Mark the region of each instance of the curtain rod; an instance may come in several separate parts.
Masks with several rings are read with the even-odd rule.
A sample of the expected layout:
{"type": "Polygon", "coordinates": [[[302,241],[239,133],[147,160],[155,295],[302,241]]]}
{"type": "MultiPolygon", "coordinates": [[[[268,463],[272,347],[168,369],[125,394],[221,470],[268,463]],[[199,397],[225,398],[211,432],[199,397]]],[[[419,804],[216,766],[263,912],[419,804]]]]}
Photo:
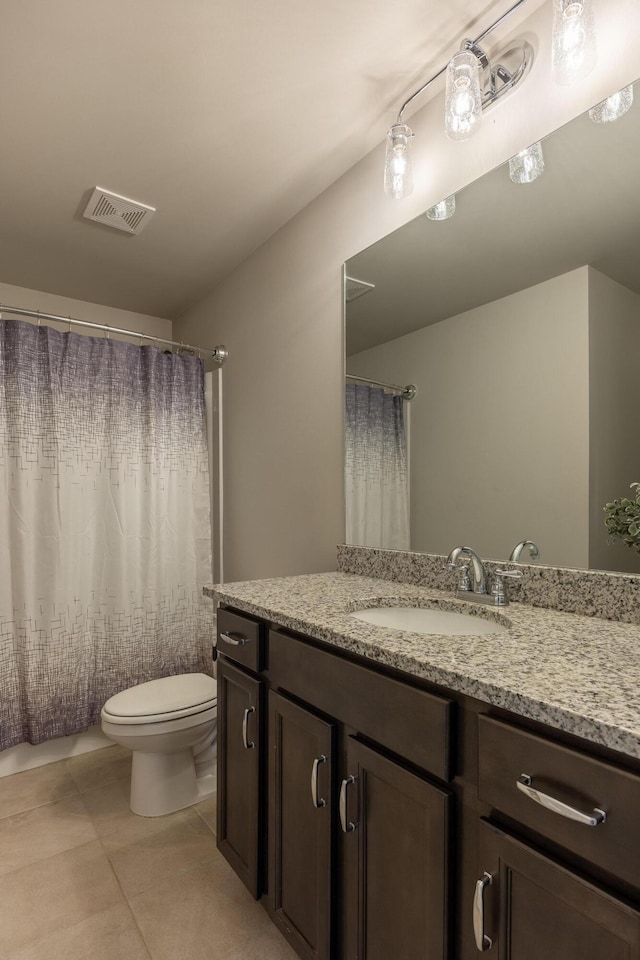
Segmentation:
{"type": "Polygon", "coordinates": [[[228,357],[228,351],[225,346],[219,345],[214,348],[204,348],[138,332],[108,325],[79,320],[69,317],[60,316],[18,307],[13,307],[0,303],[0,320],[3,312],[30,317],[39,321],[44,320],[91,328],[102,331],[136,337],[141,340],[164,344],[196,352],[210,354],[212,359],[221,366],[228,357]]]}
{"type": "Polygon", "coordinates": [[[395,385],[353,375],[345,374],[347,380],[358,382],[374,386],[378,386],[401,395],[404,400],[411,400],[417,395],[417,388],[412,384],[405,386],[395,385]]]}

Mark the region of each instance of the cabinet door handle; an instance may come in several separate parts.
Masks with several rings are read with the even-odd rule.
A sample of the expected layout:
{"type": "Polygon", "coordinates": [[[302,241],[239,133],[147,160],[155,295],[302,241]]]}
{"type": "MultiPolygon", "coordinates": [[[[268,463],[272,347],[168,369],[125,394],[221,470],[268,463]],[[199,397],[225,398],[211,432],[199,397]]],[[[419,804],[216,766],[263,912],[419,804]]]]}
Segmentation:
{"type": "Polygon", "coordinates": [[[245,637],[238,633],[228,632],[220,632],[220,639],[234,646],[242,646],[250,642],[251,638],[245,637]]]}
{"type": "Polygon", "coordinates": [[[349,785],[354,784],[358,778],[351,775],[342,780],[339,801],[339,812],[341,825],[343,832],[347,833],[355,831],[357,823],[348,820],[347,811],[347,793],[349,785]]]}
{"type": "Polygon", "coordinates": [[[606,822],[606,812],[599,808],[594,808],[592,813],[585,813],[570,806],[555,798],[536,789],[532,785],[532,777],[523,772],[516,782],[516,787],[530,799],[544,807],[564,817],[592,827],[597,826],[606,822]]]}
{"type": "Polygon", "coordinates": [[[255,742],[248,740],[248,724],[250,715],[255,712],[255,706],[251,706],[245,709],[242,724],[242,736],[245,749],[249,750],[255,748],[255,742]]]}
{"type": "Polygon", "coordinates": [[[316,808],[321,808],[326,806],[326,800],[318,797],[318,787],[319,765],[327,761],[326,755],[322,755],[314,759],[311,774],[311,791],[313,806],[316,808]]]}
{"type": "Polygon", "coordinates": [[[478,951],[483,952],[488,950],[492,947],[493,943],[492,939],[484,933],[484,888],[492,883],[492,877],[489,873],[484,872],[483,877],[476,882],[473,904],[473,925],[475,941],[478,951]]]}

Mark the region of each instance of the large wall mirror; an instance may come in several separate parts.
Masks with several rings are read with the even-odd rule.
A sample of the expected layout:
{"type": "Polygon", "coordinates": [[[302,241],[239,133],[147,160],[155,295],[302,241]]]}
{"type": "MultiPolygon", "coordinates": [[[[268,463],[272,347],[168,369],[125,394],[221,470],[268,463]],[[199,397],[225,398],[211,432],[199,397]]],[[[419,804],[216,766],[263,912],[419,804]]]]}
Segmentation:
{"type": "Polygon", "coordinates": [[[359,458],[369,456],[376,444],[358,429],[370,406],[387,406],[385,431],[398,448],[402,421],[407,429],[408,501],[397,502],[394,469],[382,467],[380,489],[347,502],[347,542],[446,554],[456,545],[469,544],[484,557],[505,560],[518,541],[531,538],[540,548],[540,562],[549,565],[640,572],[640,555],[620,541],[610,543],[604,523],[604,504],[618,497],[634,497],[629,485],[640,478],[640,195],[637,166],[640,153],[640,101],[617,121],[597,125],[585,114],[543,141],[545,171],[534,183],[513,184],[506,164],[458,192],[454,217],[439,222],[421,216],[352,258],[346,265],[347,282],[346,325],[347,420],[349,485],[358,482],[359,458]],[[413,400],[366,385],[369,381],[417,388],[413,400]],[[407,523],[402,543],[392,538],[407,523]]]}

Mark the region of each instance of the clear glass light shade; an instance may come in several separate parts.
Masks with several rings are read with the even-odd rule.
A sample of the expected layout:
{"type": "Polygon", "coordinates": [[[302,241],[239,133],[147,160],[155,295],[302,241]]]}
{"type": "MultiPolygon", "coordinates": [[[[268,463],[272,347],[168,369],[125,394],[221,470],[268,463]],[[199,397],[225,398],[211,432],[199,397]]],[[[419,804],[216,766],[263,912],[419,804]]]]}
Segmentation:
{"type": "Polygon", "coordinates": [[[450,140],[465,140],[472,136],[480,125],[482,113],[479,60],[470,50],[461,50],[454,55],[448,65],[446,74],[445,115],[445,131],[450,140]]]}
{"type": "Polygon", "coordinates": [[[451,196],[437,203],[426,211],[426,216],[431,220],[439,221],[449,219],[455,214],[456,206],[455,194],[451,196]]]}
{"type": "Polygon", "coordinates": [[[582,79],[590,73],[597,61],[597,54],[592,0],[553,0],[552,68],[554,79],[561,84],[569,84],[582,79]]]}
{"type": "Polygon", "coordinates": [[[396,199],[401,199],[409,195],[412,191],[413,187],[410,148],[410,141],[413,136],[411,129],[405,123],[396,123],[390,129],[387,136],[384,177],[384,189],[386,194],[396,199]]]}
{"type": "Polygon", "coordinates": [[[624,115],[631,107],[633,103],[633,86],[630,85],[615,93],[594,107],[589,112],[589,116],[591,120],[597,123],[606,123],[615,121],[624,115]]]}
{"type": "Polygon", "coordinates": [[[517,184],[523,184],[530,183],[537,179],[544,171],[544,159],[541,144],[538,142],[520,152],[509,160],[509,175],[511,180],[517,184]]]}

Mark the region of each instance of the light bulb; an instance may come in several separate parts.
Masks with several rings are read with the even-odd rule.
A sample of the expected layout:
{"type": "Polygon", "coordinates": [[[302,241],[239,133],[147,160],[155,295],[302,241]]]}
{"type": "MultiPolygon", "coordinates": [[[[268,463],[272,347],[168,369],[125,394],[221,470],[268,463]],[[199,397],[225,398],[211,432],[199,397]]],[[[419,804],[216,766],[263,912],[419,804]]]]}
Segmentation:
{"type": "Polygon", "coordinates": [[[411,130],[405,123],[395,123],[388,132],[386,150],[384,176],[384,188],[386,193],[395,199],[400,199],[409,195],[413,190],[410,150],[410,139],[414,136],[411,130]]]}
{"type": "Polygon", "coordinates": [[[605,100],[598,104],[589,111],[589,116],[591,120],[597,123],[605,123],[612,122],[620,118],[629,110],[633,103],[633,85],[630,85],[613,94],[605,100]]]}
{"type": "Polygon", "coordinates": [[[552,68],[554,79],[561,84],[568,84],[583,79],[591,72],[597,61],[597,55],[595,33],[593,18],[592,0],[554,0],[553,15],[552,58],[552,68]]]}
{"type": "Polygon", "coordinates": [[[426,216],[431,220],[440,221],[450,219],[455,213],[456,205],[455,194],[438,202],[426,211],[426,216]]]}
{"type": "Polygon", "coordinates": [[[466,140],[475,133],[481,121],[482,111],[479,61],[475,54],[465,48],[454,55],[448,65],[446,75],[445,114],[445,131],[450,140],[466,140]]]}
{"type": "Polygon", "coordinates": [[[509,160],[509,174],[510,178],[514,183],[519,184],[531,183],[539,177],[544,171],[544,161],[542,149],[540,142],[538,142],[521,151],[509,160]]]}

